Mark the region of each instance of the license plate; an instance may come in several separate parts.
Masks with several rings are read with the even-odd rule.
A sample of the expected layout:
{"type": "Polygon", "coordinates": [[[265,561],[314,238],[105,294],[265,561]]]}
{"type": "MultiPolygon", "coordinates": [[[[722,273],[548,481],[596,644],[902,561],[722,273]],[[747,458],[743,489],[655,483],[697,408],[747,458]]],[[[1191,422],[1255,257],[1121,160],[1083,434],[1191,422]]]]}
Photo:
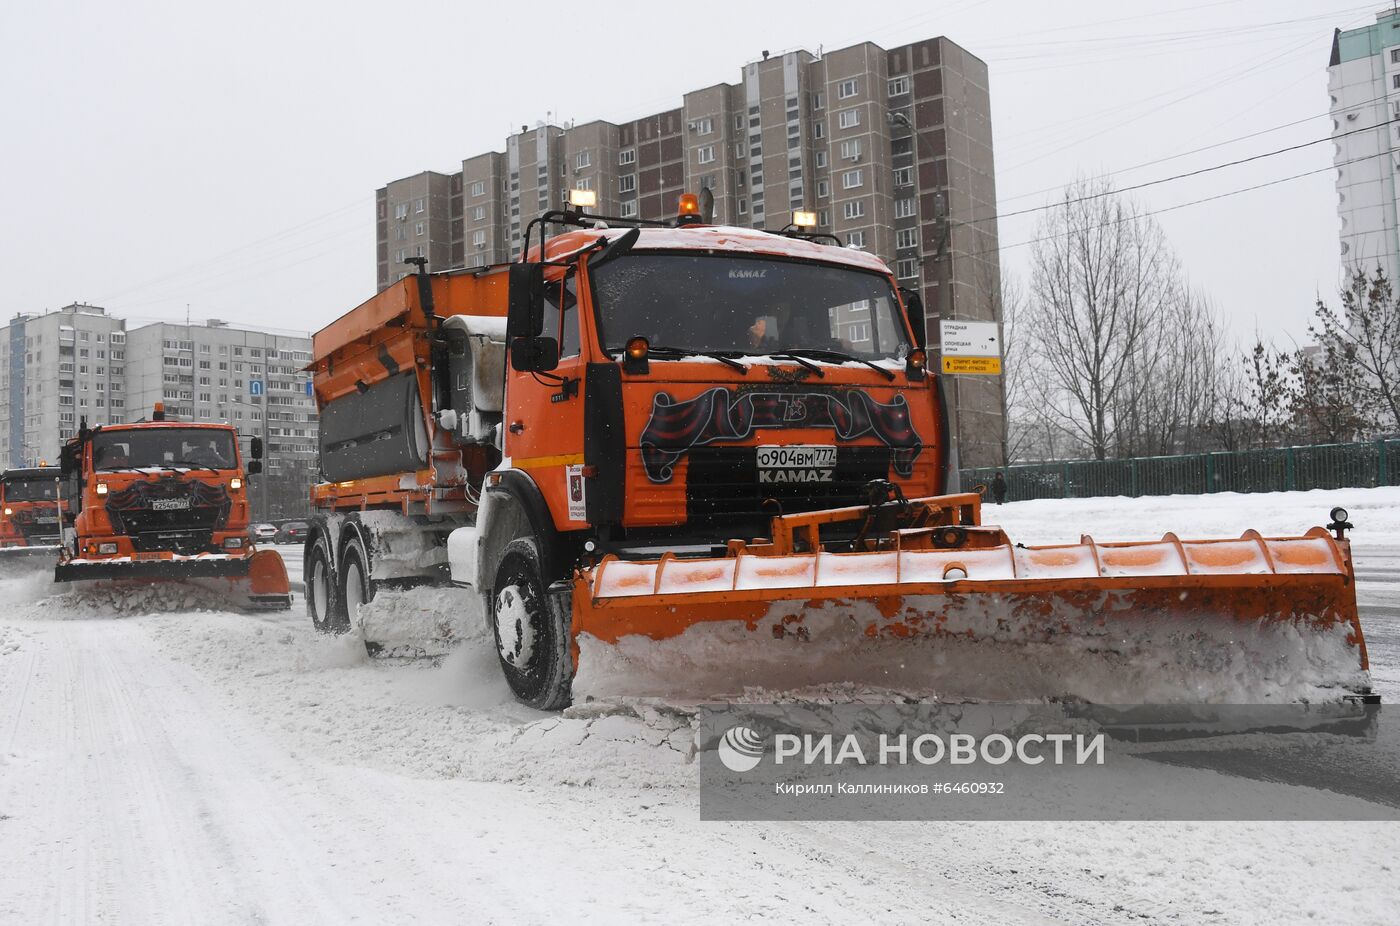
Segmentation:
{"type": "Polygon", "coordinates": [[[761,446],[757,448],[758,482],[763,483],[809,483],[832,482],[836,462],[836,447],[829,445],[785,445],[781,446],[761,446]]]}
{"type": "Polygon", "coordinates": [[[152,509],[158,511],[187,509],[191,507],[191,503],[189,498],[170,498],[168,499],[156,499],[152,500],[152,509]]]}
{"type": "Polygon", "coordinates": [[[40,524],[53,524],[57,522],[57,516],[53,515],[48,516],[40,516],[36,518],[36,522],[40,524]]]}

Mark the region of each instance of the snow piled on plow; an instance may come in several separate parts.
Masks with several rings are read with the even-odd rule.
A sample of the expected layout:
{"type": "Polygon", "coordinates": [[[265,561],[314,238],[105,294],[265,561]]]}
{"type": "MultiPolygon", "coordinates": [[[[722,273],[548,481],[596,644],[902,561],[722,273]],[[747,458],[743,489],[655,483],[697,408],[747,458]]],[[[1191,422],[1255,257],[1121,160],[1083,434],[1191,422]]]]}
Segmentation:
{"type": "MultiPolygon", "coordinates": [[[[881,618],[874,604],[832,601],[804,609],[803,602],[780,602],[768,611],[772,621],[802,610],[805,639],[777,638],[736,621],[694,625],[678,636],[661,642],[633,634],[611,646],[585,634],[580,639],[579,672],[574,683],[574,699],[654,697],[692,701],[707,700],[781,701],[815,697],[868,701],[1073,700],[1101,703],[1160,703],[1164,702],[1265,703],[1336,700],[1342,692],[1331,686],[1337,679],[1357,676],[1355,651],[1346,644],[1346,627],[1317,631],[1286,624],[1262,626],[1202,619],[1134,618],[1112,636],[1064,635],[1048,641],[1037,639],[1033,628],[1016,621],[1012,607],[989,604],[974,624],[979,640],[953,636],[869,639],[858,629],[881,618]]],[[[935,608],[944,602],[909,599],[910,608],[935,608]]]]}

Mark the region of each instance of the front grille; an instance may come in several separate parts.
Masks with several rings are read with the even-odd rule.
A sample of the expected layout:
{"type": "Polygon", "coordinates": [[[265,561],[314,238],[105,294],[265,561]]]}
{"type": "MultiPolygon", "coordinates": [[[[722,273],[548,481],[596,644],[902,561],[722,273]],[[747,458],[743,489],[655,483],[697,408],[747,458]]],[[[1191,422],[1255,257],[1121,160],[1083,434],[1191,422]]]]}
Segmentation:
{"type": "Polygon", "coordinates": [[[58,543],[59,529],[56,519],[50,523],[39,523],[32,521],[19,522],[20,531],[29,545],[49,545],[58,543]]]}
{"type": "Polygon", "coordinates": [[[687,514],[691,524],[750,524],[763,522],[779,512],[773,505],[764,506],[765,499],[774,499],[784,514],[856,505],[865,502],[864,486],[872,480],[890,478],[891,451],[885,447],[838,447],[836,466],[831,483],[759,483],[756,447],[695,447],[688,452],[687,491],[687,514]]]}
{"type": "Polygon", "coordinates": [[[212,533],[219,519],[221,510],[214,507],[193,507],[188,509],[168,511],[157,511],[149,509],[134,509],[121,512],[121,530],[128,535],[136,552],[157,552],[167,550],[183,556],[201,552],[216,552],[212,546],[212,533]]]}

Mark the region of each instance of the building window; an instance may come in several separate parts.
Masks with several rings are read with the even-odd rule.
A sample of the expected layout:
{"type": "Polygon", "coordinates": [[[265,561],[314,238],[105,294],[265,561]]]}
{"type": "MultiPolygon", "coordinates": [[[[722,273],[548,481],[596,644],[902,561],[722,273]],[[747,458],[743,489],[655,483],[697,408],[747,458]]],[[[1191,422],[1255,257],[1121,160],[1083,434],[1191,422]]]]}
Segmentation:
{"type": "Polygon", "coordinates": [[[743,215],[748,213],[748,201],[744,198],[740,198],[738,202],[738,214],[743,215]]]}
{"type": "Polygon", "coordinates": [[[817,111],[824,109],[824,92],[816,92],[812,94],[812,110],[817,111]]]}
{"type": "Polygon", "coordinates": [[[863,217],[865,213],[863,200],[854,200],[843,203],[843,214],[846,219],[851,219],[863,217]]]}
{"type": "Polygon", "coordinates": [[[860,169],[845,171],[842,175],[842,183],[843,189],[851,189],[859,187],[863,185],[863,171],[860,169]]]}
{"type": "Polygon", "coordinates": [[[484,249],[485,245],[486,235],[484,230],[478,230],[473,233],[473,245],[478,249],[484,249]]]}
{"type": "Polygon", "coordinates": [[[715,158],[715,150],[713,145],[708,145],[698,149],[697,156],[697,160],[699,164],[706,164],[714,162],[715,158]]]}
{"type": "Polygon", "coordinates": [[[861,142],[858,138],[841,142],[840,148],[841,158],[845,160],[852,160],[857,159],[861,156],[862,150],[861,142]]]}
{"type": "Polygon", "coordinates": [[[895,218],[903,218],[915,215],[915,200],[911,198],[896,200],[895,207],[895,218]]]}
{"type": "Polygon", "coordinates": [[[424,222],[418,222],[415,226],[415,236],[421,236],[425,234],[426,226],[424,222]]]}
{"type": "Polygon", "coordinates": [[[829,194],[829,183],[825,180],[819,180],[817,183],[817,198],[826,198],[829,194]]]}
{"type": "Polygon", "coordinates": [[[912,167],[904,167],[893,170],[895,186],[907,186],[912,184],[912,167]]]}
{"type": "Polygon", "coordinates": [[[396,205],[395,210],[395,218],[401,221],[405,220],[409,211],[409,205],[406,203],[401,203],[396,205]]]}
{"type": "Polygon", "coordinates": [[[619,177],[619,191],[625,193],[635,191],[636,187],[636,177],[633,173],[619,177]]]}
{"type": "Polygon", "coordinates": [[[586,190],[592,190],[592,178],[576,178],[575,185],[575,189],[586,190]]]}
{"type": "Polygon", "coordinates": [[[913,278],[917,276],[917,261],[913,259],[903,259],[896,262],[896,274],[898,278],[903,279],[913,278]]]}
{"type": "Polygon", "coordinates": [[[910,88],[909,78],[906,76],[888,80],[888,95],[892,97],[907,94],[910,88]]]}
{"type": "Polygon", "coordinates": [[[713,133],[714,129],[712,119],[707,117],[699,120],[694,124],[696,134],[701,135],[708,135],[713,133]]]}
{"type": "Polygon", "coordinates": [[[1400,48],[1393,48],[1390,53],[1391,62],[1394,63],[1400,64],[1400,48]]]}
{"type": "Polygon", "coordinates": [[[1400,73],[1396,73],[1398,74],[1392,75],[1392,87],[1396,89],[1400,89],[1400,73]]]}
{"type": "Polygon", "coordinates": [[[823,168],[827,166],[827,152],[823,150],[815,151],[815,166],[819,168],[823,168]]]}
{"type": "Polygon", "coordinates": [[[848,245],[853,247],[862,248],[865,246],[865,235],[864,231],[853,231],[848,234],[848,245]]]}
{"type": "Polygon", "coordinates": [[[475,181],[471,184],[470,191],[470,195],[475,196],[480,196],[485,195],[486,189],[486,185],[484,181],[475,181]]]}
{"type": "Polygon", "coordinates": [[[425,198],[420,198],[415,201],[415,213],[423,213],[425,210],[425,198]]]}
{"type": "Polygon", "coordinates": [[[896,235],[896,247],[900,249],[913,248],[917,246],[917,229],[900,229],[896,235]]]}
{"type": "Polygon", "coordinates": [[[485,219],[486,211],[485,206],[476,206],[473,210],[473,221],[481,221],[485,219]]]}
{"type": "Polygon", "coordinates": [[[855,96],[858,92],[858,83],[856,79],[849,79],[841,81],[838,85],[838,99],[847,99],[855,96]]]}
{"type": "Polygon", "coordinates": [[[635,163],[636,159],[636,152],[634,148],[623,149],[619,152],[618,161],[619,165],[627,165],[635,163]]]}
{"type": "Polygon", "coordinates": [[[576,168],[581,169],[591,166],[591,151],[580,151],[576,156],[576,168]]]}
{"type": "Polygon", "coordinates": [[[838,126],[843,129],[855,127],[860,125],[860,111],[857,109],[842,110],[838,115],[838,126]]]}
{"type": "Polygon", "coordinates": [[[818,211],[818,225],[821,227],[826,227],[830,225],[829,212],[825,210],[818,211]]]}
{"type": "Polygon", "coordinates": [[[623,218],[637,217],[637,201],[633,199],[621,202],[621,214],[623,218]]]}

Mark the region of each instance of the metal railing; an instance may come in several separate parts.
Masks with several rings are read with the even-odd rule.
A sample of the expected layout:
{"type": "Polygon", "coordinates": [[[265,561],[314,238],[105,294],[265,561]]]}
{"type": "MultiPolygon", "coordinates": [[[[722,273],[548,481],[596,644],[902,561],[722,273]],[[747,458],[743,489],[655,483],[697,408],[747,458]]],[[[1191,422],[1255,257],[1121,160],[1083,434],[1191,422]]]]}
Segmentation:
{"type": "MultiPolygon", "coordinates": [[[[1148,496],[1226,492],[1264,492],[1400,485],[1400,440],[1381,440],[1366,442],[1106,460],[1081,460],[1018,464],[1003,468],[1009,501],[1043,498],[1076,498],[1106,496],[1148,496]]],[[[990,486],[998,467],[963,469],[960,474],[965,491],[981,483],[990,486]]]]}

